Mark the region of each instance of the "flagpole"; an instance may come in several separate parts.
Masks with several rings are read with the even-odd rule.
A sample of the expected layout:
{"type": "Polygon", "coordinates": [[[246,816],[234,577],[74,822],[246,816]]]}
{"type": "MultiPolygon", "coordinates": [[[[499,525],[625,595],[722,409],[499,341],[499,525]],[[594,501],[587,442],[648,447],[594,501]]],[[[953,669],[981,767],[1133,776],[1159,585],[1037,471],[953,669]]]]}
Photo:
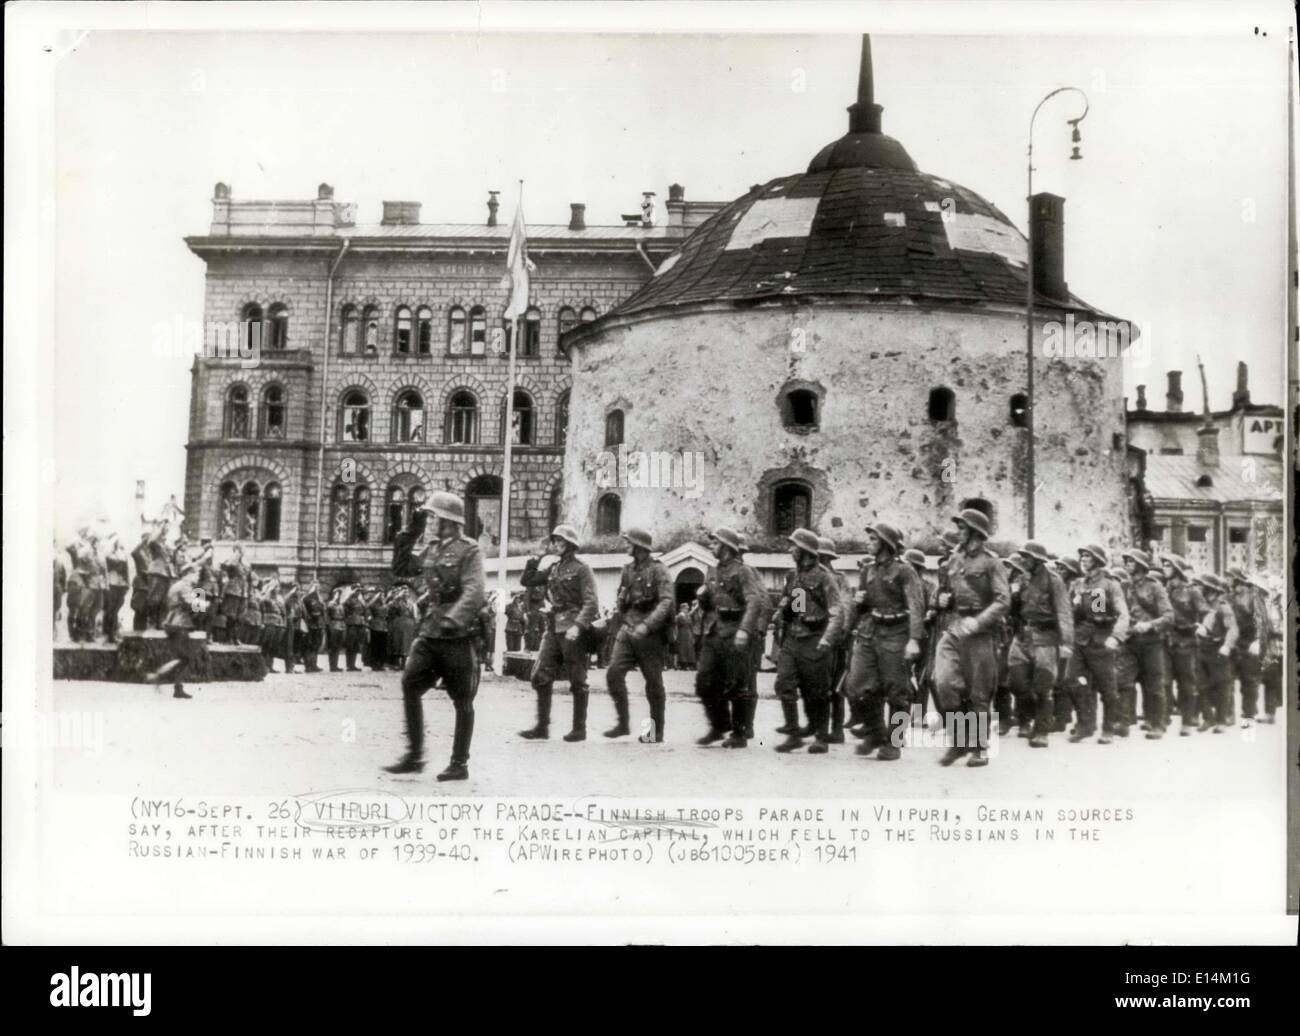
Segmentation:
{"type": "MultiPolygon", "coordinates": [[[[516,311],[512,318],[509,346],[505,417],[503,431],[503,463],[498,566],[498,597],[495,608],[496,618],[493,653],[500,666],[499,672],[505,673],[504,655],[506,643],[504,613],[508,595],[507,568],[512,469],[513,423],[513,397],[516,374],[516,351],[519,327],[518,301],[514,296],[517,288],[512,285],[512,306],[516,311]]],[[[523,181],[520,179],[517,209],[522,206],[523,181]]]]}

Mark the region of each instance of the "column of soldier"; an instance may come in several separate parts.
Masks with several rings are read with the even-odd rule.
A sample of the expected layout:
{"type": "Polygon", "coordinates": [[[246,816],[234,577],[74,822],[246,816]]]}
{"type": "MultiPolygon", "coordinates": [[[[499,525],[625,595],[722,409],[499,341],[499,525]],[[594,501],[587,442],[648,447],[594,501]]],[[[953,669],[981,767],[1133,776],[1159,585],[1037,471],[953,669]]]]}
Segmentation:
{"type": "MultiPolygon", "coordinates": [[[[1236,569],[1227,578],[1195,573],[1184,558],[1167,554],[1156,565],[1143,549],[1126,550],[1115,568],[1100,545],[1084,545],[1074,558],[1054,558],[1036,541],[1001,559],[986,546],[991,526],[982,511],[965,510],[953,517],[936,578],[925,572],[925,555],[905,547],[900,531],[882,522],[867,527],[867,555],[854,589],[830,566],[838,556],[832,541],[801,528],[788,537],[794,565],[775,608],[755,569],[744,563],[747,546],[736,530],[718,527],[708,539],[717,561],[698,596],[703,619],[695,685],[709,729],[696,743],[744,749],[754,737],[757,670],[769,621],[775,623],[778,648],[775,688],[784,716],[776,751],[824,754],[849,731],[861,740],[856,753],[884,761],[900,760],[909,727],[929,698],[942,718],[948,746],[939,763],[987,766],[992,718],[1002,734],[1016,727],[1034,748],[1047,748],[1051,733],[1067,733],[1070,743],[1126,739],[1137,722],[1137,687],[1142,691],[1141,728],[1149,739],[1162,738],[1175,710],[1183,737],[1199,730],[1221,733],[1235,723],[1235,684],[1240,683],[1242,724],[1255,720],[1261,685],[1268,724],[1281,706],[1281,599],[1236,569]]],[[[423,769],[422,693],[441,679],[457,707],[452,762],[438,780],[466,779],[477,681],[467,623],[483,593],[482,561],[475,543],[462,535],[463,507],[454,495],[439,493],[398,538],[393,571],[408,576],[423,572],[433,597],[402,678],[409,750],[388,772],[414,773],[423,769]],[[437,517],[436,533],[424,528],[429,514],[437,517]]],[[[536,724],[519,735],[532,741],[549,739],[554,681],[567,677],[573,701],[568,743],[587,739],[589,653],[609,621],[598,614],[595,574],[576,556],[581,540],[572,526],[559,525],[543,554],[529,558],[520,580],[527,589],[545,588],[550,611],[530,680],[536,693],[536,724]]],[[[637,668],[644,678],[649,717],[641,742],[664,741],[666,702],[662,674],[668,630],[674,618],[672,580],[643,529],[623,533],[633,560],[621,572],[615,608],[618,621],[605,680],[617,719],[606,738],[631,734],[626,674],[637,668]]]]}

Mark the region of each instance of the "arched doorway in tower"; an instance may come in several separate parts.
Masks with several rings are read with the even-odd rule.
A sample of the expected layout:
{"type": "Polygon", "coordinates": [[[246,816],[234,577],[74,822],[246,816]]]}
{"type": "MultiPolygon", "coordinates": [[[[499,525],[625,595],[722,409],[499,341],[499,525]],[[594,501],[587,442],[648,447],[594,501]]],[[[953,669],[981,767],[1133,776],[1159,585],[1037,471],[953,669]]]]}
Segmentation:
{"type": "Polygon", "coordinates": [[[675,600],[678,607],[684,603],[689,604],[693,602],[704,581],[704,573],[695,567],[686,567],[675,578],[675,600]]]}
{"type": "Polygon", "coordinates": [[[499,543],[502,483],[499,477],[488,475],[481,475],[472,480],[466,488],[465,509],[466,514],[465,535],[479,541],[485,534],[493,546],[499,543]]]}

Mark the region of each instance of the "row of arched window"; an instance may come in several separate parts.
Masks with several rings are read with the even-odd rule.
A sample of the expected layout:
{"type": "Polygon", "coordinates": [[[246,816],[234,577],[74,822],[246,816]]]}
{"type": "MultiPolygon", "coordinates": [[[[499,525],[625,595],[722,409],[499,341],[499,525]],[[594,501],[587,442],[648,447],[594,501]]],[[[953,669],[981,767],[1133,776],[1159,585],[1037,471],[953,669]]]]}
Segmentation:
{"type": "Polygon", "coordinates": [[[273,481],[262,484],[250,479],[241,488],[233,481],[225,481],[219,491],[217,530],[219,539],[274,542],[280,540],[281,508],[281,486],[273,481]]]}
{"type": "MultiPolygon", "coordinates": [[[[448,355],[476,357],[508,352],[511,342],[513,322],[504,318],[490,332],[486,307],[477,305],[467,308],[456,305],[448,310],[443,351],[448,355]]],[[[392,352],[404,355],[432,355],[435,342],[433,310],[427,306],[411,307],[400,304],[393,313],[392,352]]],[[[382,315],[378,305],[359,306],[347,304],[341,308],[339,350],[343,354],[377,354],[380,346],[382,315]]],[[[517,355],[525,359],[540,356],[542,315],[538,307],[531,307],[523,314],[517,355]]],[[[557,313],[557,334],[561,335],[579,323],[594,321],[598,315],[590,305],[579,309],[566,306],[557,313]]]]}
{"type": "MultiPolygon", "coordinates": [[[[424,397],[415,389],[406,389],[398,395],[392,410],[388,441],[398,443],[441,443],[451,445],[472,445],[481,443],[480,403],[469,389],[456,390],[450,397],[440,428],[429,428],[424,397]]],[[[287,396],[282,386],[272,385],[263,388],[255,422],[249,388],[241,383],[228,389],[223,425],[225,438],[285,438],[287,418],[287,396]]],[[[378,441],[372,421],[372,407],[367,393],[360,389],[351,389],[343,394],[339,409],[337,437],[339,442],[362,443],[378,441]]],[[[512,441],[515,445],[538,445],[537,409],[532,397],[526,390],[516,389],[513,396],[512,441]]],[[[558,399],[554,445],[562,446],[565,442],[569,417],[569,394],[566,390],[558,399]]],[[[617,443],[622,441],[622,411],[614,411],[617,416],[617,443]]],[[[504,411],[497,441],[504,441],[504,411]]]]}

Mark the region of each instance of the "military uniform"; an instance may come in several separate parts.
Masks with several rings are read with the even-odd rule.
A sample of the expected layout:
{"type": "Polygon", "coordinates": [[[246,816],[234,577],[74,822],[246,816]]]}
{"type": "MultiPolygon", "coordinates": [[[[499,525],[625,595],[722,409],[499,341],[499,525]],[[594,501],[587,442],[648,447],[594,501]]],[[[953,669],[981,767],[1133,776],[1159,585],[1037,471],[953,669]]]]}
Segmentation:
{"type": "Polygon", "coordinates": [[[1104,568],[1101,561],[1097,567],[1074,583],[1072,599],[1075,620],[1076,648],[1069,670],[1076,693],[1075,707],[1079,720],[1070,740],[1080,741],[1097,731],[1097,697],[1101,696],[1103,707],[1102,735],[1107,741],[1110,735],[1126,731],[1118,700],[1116,668],[1118,649],[1107,647],[1106,641],[1113,637],[1117,642],[1128,634],[1129,612],[1121,585],[1104,568]]]}
{"type": "Polygon", "coordinates": [[[997,683],[996,626],[1008,611],[1010,600],[1009,586],[1002,563],[978,542],[956,549],[946,571],[954,619],[942,636],[936,650],[936,683],[939,696],[954,743],[945,757],[945,763],[964,751],[976,751],[972,763],[982,762],[985,737],[979,728],[980,716],[988,715],[997,683]],[[959,711],[964,709],[974,713],[974,732],[967,723],[964,737],[957,738],[959,711]],[[976,628],[969,634],[960,633],[959,628],[964,619],[972,619],[976,628]]]}
{"type": "Polygon", "coordinates": [[[994,626],[998,679],[993,712],[998,716],[1000,734],[1007,734],[1013,725],[1019,725],[1022,737],[1031,737],[1035,705],[1028,686],[1013,694],[1010,656],[1012,645],[1022,628],[1021,609],[1021,594],[1027,574],[1017,565],[1012,565],[1010,559],[1003,559],[1009,570],[1007,575],[1010,598],[1007,615],[994,626]]]}
{"type": "Polygon", "coordinates": [[[1267,597],[1268,639],[1261,653],[1262,666],[1261,679],[1264,690],[1265,723],[1275,723],[1275,713],[1282,707],[1284,635],[1281,595],[1270,593],[1267,597]]]}
{"type": "Polygon", "coordinates": [[[241,622],[245,609],[245,601],[250,592],[251,573],[239,558],[233,558],[220,566],[222,585],[221,611],[226,617],[227,628],[233,641],[238,642],[241,636],[237,629],[237,624],[241,622]]]}
{"type": "Polygon", "coordinates": [[[183,689],[184,682],[198,678],[200,674],[197,665],[199,649],[189,635],[195,628],[194,613],[197,587],[192,580],[182,579],[169,585],[167,597],[167,611],[164,617],[163,624],[176,664],[171,674],[174,684],[174,697],[181,698],[190,697],[183,689]]]}
{"type": "Polygon", "coordinates": [[[265,633],[262,615],[261,601],[250,584],[248,594],[244,602],[244,607],[240,617],[239,634],[240,639],[243,644],[259,648],[265,653],[265,633]]]}
{"type": "Polygon", "coordinates": [[[505,611],[506,623],[505,627],[506,647],[507,651],[516,652],[520,650],[525,626],[523,610],[523,604],[520,598],[515,597],[507,605],[505,611]]]}
{"type": "MultiPolygon", "coordinates": [[[[479,682],[479,668],[474,645],[477,617],[486,599],[482,555],[476,542],[460,534],[430,542],[421,553],[416,551],[430,513],[421,509],[412,520],[411,527],[397,534],[392,569],[398,579],[424,577],[430,604],[422,617],[401,678],[410,760],[422,760],[424,740],[422,695],[440,679],[456,710],[450,768],[439,777],[455,779],[466,777],[474,724],[474,702],[479,682]]],[[[440,505],[441,493],[433,496],[430,507],[461,506],[454,497],[440,505]]]]}
{"type": "Polygon", "coordinates": [[[326,619],[326,608],[317,591],[314,587],[302,600],[303,617],[306,628],[301,653],[307,672],[320,672],[319,659],[326,619]]]}
{"type": "Polygon", "coordinates": [[[546,614],[542,607],[544,599],[545,589],[543,584],[538,590],[529,592],[525,610],[525,646],[528,651],[533,652],[539,651],[546,627],[546,614]]]}
{"type": "Polygon", "coordinates": [[[615,637],[606,674],[606,685],[616,710],[618,725],[606,734],[618,737],[630,731],[626,673],[632,669],[639,669],[645,681],[645,691],[653,728],[651,736],[656,743],[663,740],[666,698],[662,675],[669,632],[675,621],[673,613],[674,591],[672,580],[664,564],[648,556],[641,562],[634,560],[622,568],[616,599],[616,610],[620,618],[619,632],[615,637]],[[647,634],[639,637],[635,635],[636,627],[644,625],[647,634]]]}
{"type": "Polygon", "coordinates": [[[103,619],[103,634],[109,643],[117,641],[120,623],[120,612],[125,602],[130,580],[129,566],[126,556],[115,551],[105,559],[104,564],[106,571],[106,590],[103,619]]]}
{"type": "Polygon", "coordinates": [[[53,622],[57,624],[63,596],[67,587],[68,575],[66,566],[56,553],[53,560],[53,622]]]}
{"type": "Polygon", "coordinates": [[[815,549],[806,549],[805,561],[787,574],[778,612],[781,633],[775,689],[782,706],[788,738],[777,750],[788,751],[801,744],[798,727],[798,700],[802,696],[810,730],[816,739],[815,749],[824,753],[829,742],[831,681],[834,662],[834,646],[840,638],[844,624],[844,604],[834,575],[818,561],[815,549]]]}
{"type": "Polygon", "coordinates": [[[1256,716],[1261,678],[1261,659],[1270,640],[1266,598],[1264,592],[1247,582],[1238,581],[1231,589],[1230,595],[1239,634],[1232,658],[1232,667],[1240,686],[1242,721],[1251,720],[1256,716]]]}
{"type": "Polygon", "coordinates": [[[752,725],[758,699],[751,693],[750,674],[754,657],[749,646],[738,648],[735,643],[735,635],[743,630],[752,641],[764,637],[768,596],[757,573],[735,555],[709,571],[698,598],[703,612],[701,648],[696,676],[696,692],[703,704],[710,726],[706,740],[716,740],[730,729],[737,744],[752,737],[752,725]]]}
{"type": "Polygon", "coordinates": [[[1147,571],[1132,577],[1128,595],[1130,622],[1127,637],[1121,641],[1121,652],[1129,657],[1129,665],[1123,668],[1119,691],[1124,712],[1124,722],[1131,727],[1135,718],[1136,695],[1134,678],[1141,682],[1142,690],[1143,717],[1151,733],[1157,735],[1163,732],[1167,723],[1165,695],[1165,631],[1172,624],[1173,614],[1167,594],[1162,584],[1147,571]],[[1141,623],[1149,627],[1141,632],[1136,627],[1141,623]]]}
{"type": "MultiPolygon", "coordinates": [[[[1033,747],[1045,746],[1049,734],[1055,725],[1052,694],[1058,678],[1061,647],[1074,647],[1073,609],[1063,581],[1043,555],[1032,554],[1039,564],[1021,580],[1019,626],[1012,644],[1009,658],[1010,680],[1018,703],[1022,700],[1032,703],[1033,747]]],[[[1027,717],[1021,716],[1022,730],[1027,717]]]]}
{"type": "Polygon", "coordinates": [[[522,585],[529,588],[544,587],[551,606],[548,623],[532,670],[531,683],[537,695],[537,724],[529,734],[544,738],[548,736],[554,680],[562,670],[567,678],[573,698],[573,723],[569,738],[576,741],[585,735],[588,690],[587,673],[590,650],[588,634],[598,615],[596,582],[590,568],[573,554],[558,560],[546,571],[539,571],[540,556],[529,557],[521,577],[522,585]],[[578,630],[578,639],[571,640],[566,636],[572,627],[578,630]]]}
{"type": "Polygon", "coordinates": [[[332,673],[340,670],[339,661],[340,652],[343,650],[346,630],[345,610],[343,605],[332,599],[326,606],[326,628],[327,650],[329,661],[329,668],[332,673]]]}
{"type": "Polygon", "coordinates": [[[168,590],[172,582],[173,572],[171,561],[165,546],[161,541],[161,531],[150,536],[145,546],[145,552],[147,557],[146,570],[149,582],[150,625],[154,628],[161,628],[168,610],[168,590]]]}
{"type": "Polygon", "coordinates": [[[1181,721],[1180,733],[1189,735],[1198,722],[1201,696],[1198,683],[1197,646],[1196,630],[1209,608],[1198,588],[1182,576],[1176,576],[1166,585],[1173,617],[1168,633],[1168,658],[1173,679],[1176,683],[1178,695],[1178,709],[1181,721]]]}
{"type": "Polygon", "coordinates": [[[1233,654],[1240,642],[1235,609],[1229,598],[1231,591],[1215,577],[1207,576],[1201,578],[1201,586],[1219,591],[1198,627],[1198,684],[1201,689],[1201,730],[1220,732],[1233,723],[1233,654]]]}
{"type": "Polygon", "coordinates": [[[369,633],[369,647],[367,663],[372,670],[377,671],[385,668],[388,661],[387,605],[382,592],[377,592],[367,603],[367,625],[369,633]]]}
{"type": "MultiPolygon", "coordinates": [[[[262,638],[263,654],[267,662],[268,670],[272,669],[273,661],[277,656],[283,656],[284,652],[286,615],[284,603],[278,598],[267,597],[260,602],[263,630],[262,638]]],[[[290,670],[292,666],[287,664],[285,670],[290,670]]]]}
{"type": "Polygon", "coordinates": [[[358,655],[366,657],[368,641],[368,608],[361,592],[355,589],[343,602],[346,629],[345,646],[347,669],[351,671],[360,671],[357,662],[358,655]]]}

